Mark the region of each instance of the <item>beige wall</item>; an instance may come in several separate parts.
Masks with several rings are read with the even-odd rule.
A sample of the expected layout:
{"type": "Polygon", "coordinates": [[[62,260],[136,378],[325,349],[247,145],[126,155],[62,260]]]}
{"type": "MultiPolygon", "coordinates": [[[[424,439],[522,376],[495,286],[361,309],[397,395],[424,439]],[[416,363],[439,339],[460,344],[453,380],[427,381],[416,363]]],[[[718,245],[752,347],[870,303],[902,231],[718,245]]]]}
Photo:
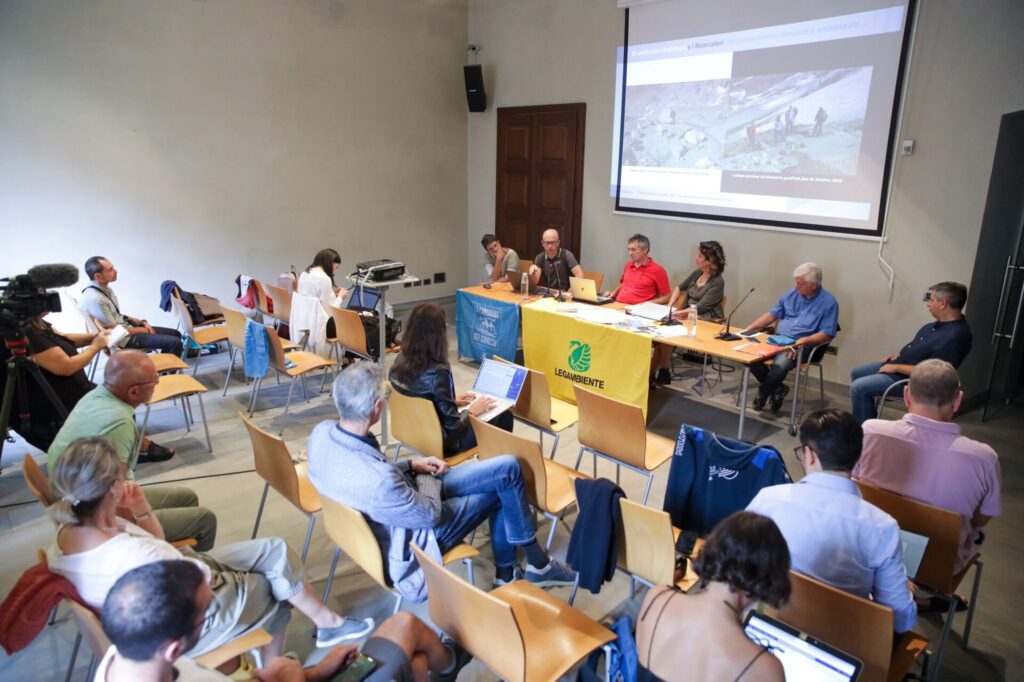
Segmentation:
{"type": "Polygon", "coordinates": [[[449,284],[396,292],[395,300],[451,295],[465,276],[467,116],[461,69],[465,59],[467,9],[465,0],[73,0],[0,0],[0,234],[4,275],[21,273],[38,262],[70,262],[80,267],[88,255],[107,254],[122,271],[118,291],[124,308],[155,320],[159,281],[172,277],[188,288],[231,299],[238,272],[272,278],[291,264],[304,268],[321,247],[338,248],[346,269],[359,260],[388,256],[405,261],[417,275],[446,271],[449,284]]]}
{"type": "Polygon", "coordinates": [[[994,0],[981,5],[950,0],[922,1],[902,135],[918,140],[915,155],[897,158],[886,257],[896,268],[895,290],[890,301],[887,279],[877,261],[877,244],[829,237],[788,234],[706,224],[614,215],[609,186],[615,47],[622,43],[623,15],[612,0],[470,0],[469,40],[481,46],[490,103],[487,113],[470,115],[469,129],[468,269],[478,268],[479,234],[494,227],[495,107],[585,101],[587,114],[581,257],[584,267],[617,276],[625,260],[625,238],[638,231],[651,237],[653,255],[665,266],[676,283],[690,270],[697,241],[717,238],[728,252],[727,295],[734,301],[751,286],[759,287],[737,317],[746,322],[762,311],[790,284],[789,273],[801,261],[814,260],[824,266],[826,287],[841,301],[840,355],[826,364],[826,378],[847,383],[850,367],[895,351],[928,319],[919,296],[928,285],[949,278],[967,283],[971,275],[1000,115],[1024,107],[1018,67],[1024,62],[1024,4],[1016,0],[994,0]]]}

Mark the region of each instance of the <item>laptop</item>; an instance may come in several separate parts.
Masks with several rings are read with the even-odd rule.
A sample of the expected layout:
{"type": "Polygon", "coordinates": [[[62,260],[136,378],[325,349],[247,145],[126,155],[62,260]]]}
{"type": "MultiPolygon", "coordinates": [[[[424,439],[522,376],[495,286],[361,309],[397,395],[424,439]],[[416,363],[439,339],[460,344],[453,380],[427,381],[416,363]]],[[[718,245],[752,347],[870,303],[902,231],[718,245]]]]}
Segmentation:
{"type": "Polygon", "coordinates": [[[495,406],[477,417],[484,421],[489,421],[514,406],[518,399],[528,375],[528,371],[525,367],[485,358],[482,363],[471,391],[477,396],[488,396],[495,400],[495,406]]]}
{"type": "Polygon", "coordinates": [[[573,300],[598,305],[603,305],[614,302],[615,298],[597,295],[595,280],[590,279],[570,276],[570,290],[573,300]]]}
{"type": "Polygon", "coordinates": [[[347,301],[347,308],[356,311],[376,309],[381,296],[380,291],[371,287],[358,285],[351,288],[347,301]]]}
{"type": "Polygon", "coordinates": [[[782,663],[786,679],[804,682],[852,682],[858,678],[863,665],[860,660],[771,617],[752,610],[747,616],[744,626],[745,634],[754,642],[766,647],[782,663]]]}
{"type": "Polygon", "coordinates": [[[520,291],[522,276],[526,274],[529,285],[529,295],[555,295],[559,293],[557,289],[550,289],[534,283],[527,272],[515,270],[508,270],[507,274],[510,284],[516,292],[520,291]]]}
{"type": "Polygon", "coordinates": [[[908,531],[901,530],[902,551],[904,563],[908,578],[912,579],[915,578],[926,550],[929,541],[928,537],[908,531]]]}

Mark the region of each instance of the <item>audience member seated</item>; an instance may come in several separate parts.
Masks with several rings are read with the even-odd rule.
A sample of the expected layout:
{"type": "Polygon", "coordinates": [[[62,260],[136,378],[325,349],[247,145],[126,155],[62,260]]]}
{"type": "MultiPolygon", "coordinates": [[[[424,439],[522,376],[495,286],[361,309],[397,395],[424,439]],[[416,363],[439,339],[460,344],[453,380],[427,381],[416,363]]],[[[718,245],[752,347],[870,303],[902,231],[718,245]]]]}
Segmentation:
{"type": "Polygon", "coordinates": [[[976,550],[981,538],[981,528],[1001,512],[1000,491],[1001,479],[998,455],[989,445],[962,436],[960,427],[952,421],[963,397],[957,372],[950,363],[939,359],[929,359],[915,365],[902,394],[909,412],[900,421],[872,420],[864,422],[863,455],[853,471],[854,476],[877,487],[929,504],[959,513],[961,517],[960,549],[954,571],[959,573],[976,550]]]}
{"type": "Polygon", "coordinates": [[[650,302],[664,305],[669,299],[670,288],[666,270],[649,256],[650,244],[649,239],[641,234],[635,234],[627,241],[627,248],[630,259],[626,264],[618,286],[613,290],[604,293],[613,298],[618,302],[629,305],[650,302]]]}
{"type": "Polygon", "coordinates": [[[863,499],[850,475],[861,455],[863,430],[850,413],[833,409],[814,411],[804,419],[799,430],[800,446],[794,451],[808,473],[800,482],[763,488],[746,509],[773,518],[788,543],[793,569],[863,598],[870,598],[894,610],[894,630],[899,633],[909,630],[916,623],[917,612],[903,561],[900,529],[892,517],[863,499]]]}
{"type": "Polygon", "coordinates": [[[489,233],[482,236],[481,243],[485,251],[485,266],[489,279],[494,282],[508,282],[507,271],[520,271],[520,259],[515,250],[503,246],[494,234],[489,233]]]}
{"type": "MultiPolygon", "coordinates": [[[[697,268],[672,291],[668,304],[670,308],[683,311],[691,305],[696,306],[698,318],[702,320],[717,320],[725,316],[722,307],[725,285],[723,276],[726,260],[723,248],[717,241],[705,241],[699,243],[696,258],[697,268]]],[[[671,383],[670,361],[673,347],[666,344],[655,344],[655,354],[651,369],[658,371],[654,381],[660,385],[666,385],[671,383]]]]}
{"type": "Polygon", "coordinates": [[[341,262],[341,258],[338,252],[330,248],[320,250],[316,255],[312,263],[299,275],[297,287],[298,293],[318,299],[328,316],[326,332],[328,337],[334,337],[336,333],[334,320],[330,316],[330,306],[342,307],[347,291],[335,286],[334,277],[341,262]]]}
{"type": "Polygon", "coordinates": [[[838,304],[834,296],[822,287],[822,270],[816,263],[804,263],[793,271],[795,286],[783,294],[772,308],[746,327],[743,333],[753,330],[758,330],[777,322],[776,335],[793,338],[792,350],[775,355],[769,368],[763,363],[751,364],[751,371],[760,383],[759,391],[753,402],[754,409],[762,410],[771,397],[771,410],[776,413],[781,407],[790,389],[783,382],[796,362],[796,352],[802,352],[802,361],[807,361],[814,346],[832,341],[838,331],[838,304]]]}
{"type": "Polygon", "coordinates": [[[878,362],[868,363],[855,367],[851,372],[850,393],[853,413],[860,423],[877,417],[875,399],[881,396],[892,384],[909,377],[914,366],[925,360],[933,358],[943,360],[957,368],[971,350],[973,336],[961,311],[967,299],[967,287],[955,282],[942,282],[930,288],[922,298],[935,321],[923,326],[909,343],[902,348],[899,353],[887,356],[878,362]]]}
{"type": "Polygon", "coordinates": [[[786,678],[781,663],[765,648],[748,639],[742,627],[746,611],[760,601],[779,607],[788,600],[791,589],[789,575],[790,557],[786,542],[775,523],[769,518],[741,510],[722,520],[708,537],[692,567],[701,579],[698,586],[685,595],[675,587],[663,586],[651,590],[644,600],[638,616],[636,638],[640,666],[638,682],[655,682],[685,678],[694,682],[728,680],[782,682],[786,678]]]}
{"type": "MultiPolygon", "coordinates": [[[[476,446],[476,438],[469,420],[470,416],[479,416],[494,407],[494,400],[487,396],[477,396],[471,392],[456,394],[453,377],[448,358],[448,346],[445,312],[434,304],[424,303],[416,306],[409,315],[403,335],[402,350],[390,371],[389,378],[395,389],[404,395],[430,400],[434,406],[440,421],[443,433],[443,449],[445,455],[460,453],[476,446]]],[[[509,410],[492,419],[491,423],[509,431],[513,429],[514,417],[509,410]]]]}
{"type": "MultiPolygon", "coordinates": [[[[572,252],[560,247],[560,237],[557,229],[550,227],[542,233],[542,253],[538,254],[529,269],[529,275],[534,284],[550,288],[562,290],[569,290],[569,276],[583,277],[584,273],[576,258],[572,252]]],[[[518,282],[513,285],[518,286],[518,282]]]]}
{"type": "MultiPolygon", "coordinates": [[[[95,387],[85,370],[93,360],[107,345],[108,332],[96,334],[61,334],[40,315],[24,327],[29,355],[67,413],[73,409],[80,399],[95,387]],[[80,347],[85,347],[81,354],[76,350],[80,347]]],[[[19,391],[13,394],[10,427],[23,436],[26,441],[42,451],[47,451],[63,424],[64,418],[32,376],[26,373],[22,376],[27,405],[21,405],[19,391]],[[30,425],[23,431],[17,415],[25,411],[30,414],[30,425]]],[[[5,366],[10,354],[5,345],[0,344],[0,396],[8,378],[5,366]]]]}
{"type": "MultiPolygon", "coordinates": [[[[123,466],[129,467],[138,435],[135,423],[135,409],[151,398],[159,378],[152,360],[145,354],[138,351],[120,351],[112,356],[105,367],[104,384],[95,388],[84,396],[70,413],[48,450],[48,468],[51,475],[73,441],[83,437],[106,436],[123,466]]],[[[198,506],[198,498],[192,490],[177,486],[146,486],[144,493],[171,541],[195,538],[199,552],[213,548],[216,533],[216,518],[212,512],[198,506]]],[[[162,461],[170,457],[160,445],[149,443],[149,457],[140,456],[139,461],[162,461]],[[154,449],[162,450],[154,456],[154,449]]],[[[125,474],[127,480],[134,480],[134,472],[128,467],[125,474]]]]}
{"type": "Polygon", "coordinates": [[[193,653],[207,652],[254,628],[263,626],[276,637],[266,648],[267,655],[279,655],[290,610],[280,604],[287,600],[317,626],[317,646],[324,647],[366,635],[372,628],[373,620],[360,621],[340,616],[323,605],[307,581],[298,558],[280,538],[261,538],[233,544],[203,553],[177,549],[164,541],[165,532],[138,484],[124,479],[124,468],[107,438],[88,438],[75,441],[62,456],[51,478],[51,488],[61,499],[49,508],[53,519],[59,524],[56,541],[47,558],[51,570],[71,580],[86,603],[99,610],[115,581],[131,569],[160,560],[186,558],[206,574],[217,605],[209,609],[193,653]],[[118,508],[127,508],[136,523],[131,523],[117,515],[118,508]]]}
{"type": "Polygon", "coordinates": [[[82,310],[93,318],[101,327],[110,328],[119,325],[125,326],[130,335],[123,347],[128,348],[150,350],[157,350],[179,356],[183,355],[183,346],[180,333],[175,329],[151,326],[146,320],[126,315],[120,311],[118,299],[109,284],[117,280],[118,271],[109,260],[101,256],[93,256],[86,261],[84,270],[91,283],[84,288],[79,304],[82,310]]]}
{"type": "MultiPolygon", "coordinates": [[[[360,650],[354,645],[341,645],[331,650],[318,664],[304,669],[297,660],[287,657],[274,657],[261,669],[239,670],[230,677],[204,667],[186,656],[200,639],[215,596],[204,572],[192,562],[183,560],[163,560],[138,567],[121,576],[108,593],[102,609],[102,624],[111,646],[101,661],[95,678],[96,682],[160,682],[164,680],[210,682],[246,679],[279,682],[316,681],[328,682],[355,662],[360,650]]],[[[383,682],[425,679],[429,671],[434,680],[453,680],[469,656],[457,645],[443,643],[431,629],[411,614],[402,612],[385,621],[362,647],[362,652],[378,663],[368,677],[358,678],[366,682],[383,682]]]]}
{"type": "Polygon", "coordinates": [[[377,539],[392,582],[404,597],[421,602],[427,597],[423,574],[409,546],[413,542],[440,563],[443,554],[458,545],[482,522],[488,519],[498,585],[513,581],[517,567],[517,547],[523,550],[528,565],[524,578],[539,586],[571,585],[576,574],[548,556],[538,543],[518,459],[506,454],[478,462],[463,463],[454,469],[435,457],[416,457],[393,464],[382,454],[370,428],[378,422],[387,397],[380,366],[361,360],[338,374],[332,392],[340,420],[320,422],[308,440],[309,475],[319,494],[364,513],[377,539]]]}

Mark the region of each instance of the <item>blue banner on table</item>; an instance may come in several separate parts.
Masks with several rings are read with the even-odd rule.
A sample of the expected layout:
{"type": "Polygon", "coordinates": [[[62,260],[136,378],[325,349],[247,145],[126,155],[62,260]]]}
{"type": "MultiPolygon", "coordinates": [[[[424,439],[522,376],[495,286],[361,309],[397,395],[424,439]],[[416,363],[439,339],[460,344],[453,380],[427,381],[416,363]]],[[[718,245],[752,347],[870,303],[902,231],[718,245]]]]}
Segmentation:
{"type": "Polygon", "coordinates": [[[461,291],[456,292],[457,302],[456,313],[459,357],[480,361],[486,357],[496,356],[507,360],[514,361],[517,348],[519,332],[519,309],[517,304],[488,299],[461,291]]]}

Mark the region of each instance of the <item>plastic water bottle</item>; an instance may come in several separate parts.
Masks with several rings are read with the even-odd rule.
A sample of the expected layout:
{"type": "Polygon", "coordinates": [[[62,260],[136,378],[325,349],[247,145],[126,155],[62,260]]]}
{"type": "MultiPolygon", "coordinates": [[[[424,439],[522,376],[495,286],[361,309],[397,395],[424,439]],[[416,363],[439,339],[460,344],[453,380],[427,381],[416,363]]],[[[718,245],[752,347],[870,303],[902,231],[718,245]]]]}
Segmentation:
{"type": "Polygon", "coordinates": [[[529,282],[527,273],[524,272],[521,277],[520,292],[521,296],[525,297],[529,295],[529,282]]]}
{"type": "Polygon", "coordinates": [[[692,338],[697,336],[697,309],[696,305],[690,305],[688,311],[689,334],[692,338]]]}

